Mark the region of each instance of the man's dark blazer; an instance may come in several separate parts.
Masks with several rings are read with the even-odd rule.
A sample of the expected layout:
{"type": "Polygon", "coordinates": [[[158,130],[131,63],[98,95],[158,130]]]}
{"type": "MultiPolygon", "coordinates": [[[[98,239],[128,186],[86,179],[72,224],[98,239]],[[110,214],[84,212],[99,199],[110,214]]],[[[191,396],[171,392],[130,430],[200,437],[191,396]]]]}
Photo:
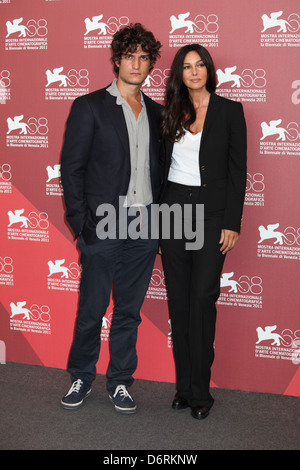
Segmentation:
{"type": "MultiPolygon", "coordinates": [[[[105,88],[77,98],[74,101],[68,118],[61,158],[61,179],[63,187],[66,207],[66,218],[74,232],[76,237],[82,232],[84,240],[89,244],[97,241],[95,228],[98,222],[96,215],[97,206],[104,203],[111,204],[118,208],[119,196],[126,196],[129,185],[131,170],[128,132],[122,106],[116,104],[116,97],[112,96],[105,88]]],[[[159,162],[159,154],[160,148],[158,132],[158,122],[161,106],[143,94],[148,117],[150,134],[150,173],[153,197],[154,202],[157,201],[160,190],[162,177],[159,162]]]]}
{"type": "MultiPolygon", "coordinates": [[[[239,232],[240,228],[245,193],[247,172],[246,167],[247,142],[246,131],[246,125],[243,110],[241,103],[229,100],[212,93],[210,99],[203,129],[199,154],[199,163],[201,178],[200,202],[204,204],[205,212],[224,210],[223,228],[239,232]]],[[[163,175],[163,187],[160,199],[162,201],[167,184],[167,180],[170,167],[173,148],[174,144],[165,140],[162,147],[163,175]]]]}

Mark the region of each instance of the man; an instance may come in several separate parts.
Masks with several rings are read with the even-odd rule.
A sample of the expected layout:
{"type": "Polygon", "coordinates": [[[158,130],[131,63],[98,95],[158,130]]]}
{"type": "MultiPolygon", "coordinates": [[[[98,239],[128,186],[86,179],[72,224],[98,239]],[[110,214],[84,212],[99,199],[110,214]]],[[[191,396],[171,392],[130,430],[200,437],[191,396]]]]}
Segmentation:
{"type": "Polygon", "coordinates": [[[109,396],[117,411],[128,414],[136,411],[136,404],[126,388],[133,384],[133,375],[137,366],[136,342],[138,326],[141,320],[140,310],[149,284],[159,240],[149,237],[129,237],[127,229],[133,221],[132,208],[140,215],[139,225],[151,228],[150,207],[157,201],[160,189],[158,122],[161,107],[141,92],[140,88],[159,56],[160,42],[156,41],[153,35],[138,23],[123,28],[114,35],[112,43],[112,60],[117,78],[108,87],[78,98],[74,102],[68,119],[61,159],[61,171],[67,219],[75,234],[81,254],[82,271],[78,312],[68,366],[73,382],[71,388],[61,401],[63,408],[76,409],[91,392],[91,385],[96,375],[96,366],[100,350],[100,334],[103,317],[109,304],[111,291],[113,285],[114,310],[110,333],[110,360],[107,373],[107,385],[109,396]],[[103,222],[105,213],[102,209],[109,206],[116,210],[116,233],[99,231],[99,223],[103,222]],[[127,233],[124,237],[124,222],[127,233]]]}

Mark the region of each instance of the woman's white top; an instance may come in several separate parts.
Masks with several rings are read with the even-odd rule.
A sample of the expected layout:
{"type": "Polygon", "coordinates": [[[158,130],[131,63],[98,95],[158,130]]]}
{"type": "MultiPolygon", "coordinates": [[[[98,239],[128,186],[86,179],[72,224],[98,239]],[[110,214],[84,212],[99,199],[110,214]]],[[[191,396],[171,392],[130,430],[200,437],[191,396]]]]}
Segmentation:
{"type": "Polygon", "coordinates": [[[190,186],[201,186],[201,179],[199,165],[199,153],[202,134],[202,131],[194,135],[187,130],[179,142],[174,143],[170,168],[168,178],[168,180],[172,182],[190,186]]]}

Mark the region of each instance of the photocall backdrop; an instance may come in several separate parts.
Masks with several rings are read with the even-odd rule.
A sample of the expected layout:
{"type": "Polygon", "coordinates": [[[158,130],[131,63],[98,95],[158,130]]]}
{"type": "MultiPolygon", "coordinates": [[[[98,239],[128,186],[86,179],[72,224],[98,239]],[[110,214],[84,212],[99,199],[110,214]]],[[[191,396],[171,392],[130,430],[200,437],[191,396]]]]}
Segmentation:
{"type": "MultiPolygon", "coordinates": [[[[143,86],[143,92],[163,104],[165,86],[172,60],[179,47],[192,42],[200,43],[208,48],[215,62],[218,79],[217,94],[243,103],[248,129],[248,180],[241,236],[235,249],[227,256],[222,276],[218,310],[212,383],[214,387],[300,396],[299,352],[300,348],[299,301],[300,249],[300,193],[299,186],[300,164],[300,6],[298,0],[230,1],[158,0],[145,1],[53,0],[0,0],[0,151],[0,283],[1,289],[0,362],[12,361],[66,369],[76,313],[81,270],[77,246],[65,221],[63,195],[60,179],[60,156],[66,120],[74,98],[108,85],[114,77],[110,60],[110,45],[113,34],[122,26],[132,22],[140,22],[154,33],[163,45],[160,59],[143,86]]],[[[163,268],[158,254],[145,301],[142,308],[138,340],[139,362],[135,378],[169,382],[175,382],[171,326],[169,322],[163,268]]],[[[97,372],[105,375],[109,356],[109,335],[113,306],[111,301],[102,325],[102,346],[97,372]]]]}

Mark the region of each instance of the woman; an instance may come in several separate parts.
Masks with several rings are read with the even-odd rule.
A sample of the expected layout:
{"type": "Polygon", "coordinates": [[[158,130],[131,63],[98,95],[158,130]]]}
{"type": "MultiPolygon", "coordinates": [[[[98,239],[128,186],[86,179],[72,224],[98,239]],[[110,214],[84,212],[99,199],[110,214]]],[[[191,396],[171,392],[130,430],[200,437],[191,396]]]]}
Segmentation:
{"type": "Polygon", "coordinates": [[[214,358],[214,344],[216,313],[216,304],[220,291],[220,277],[226,253],[236,245],[240,230],[246,183],[246,125],[241,104],[215,95],[216,84],[215,69],[210,53],[201,45],[193,44],[182,47],[175,56],[166,88],[166,104],[162,115],[161,130],[163,146],[164,183],[160,202],[169,205],[180,204],[183,224],[184,204],[191,204],[193,209],[193,230],[199,221],[196,217],[196,205],[204,204],[204,243],[201,249],[186,249],[187,237],[178,238],[175,233],[176,218],[174,219],[170,238],[161,237],[161,249],[167,287],[175,363],[177,392],[172,404],[175,409],[191,407],[191,415],[197,419],[206,418],[214,401],[209,391],[212,362],[214,358]]]}

